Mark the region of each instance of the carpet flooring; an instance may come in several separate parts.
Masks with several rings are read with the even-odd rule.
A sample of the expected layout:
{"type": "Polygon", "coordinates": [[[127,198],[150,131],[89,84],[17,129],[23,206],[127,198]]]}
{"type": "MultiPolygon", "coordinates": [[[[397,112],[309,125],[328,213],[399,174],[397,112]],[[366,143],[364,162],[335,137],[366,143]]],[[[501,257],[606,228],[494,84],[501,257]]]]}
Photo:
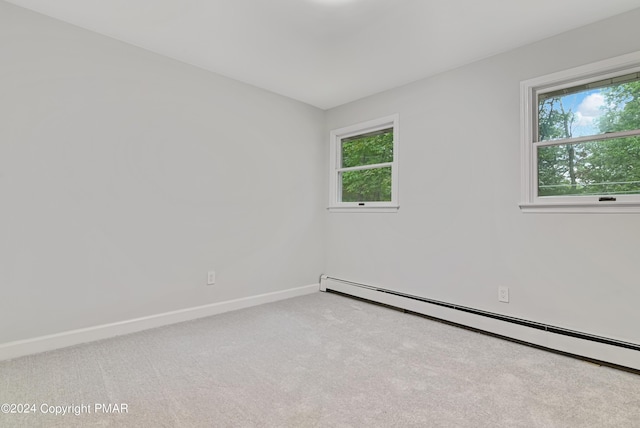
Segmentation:
{"type": "Polygon", "coordinates": [[[640,427],[640,375],[580,361],[334,294],[317,293],[310,295],[133,334],[26,357],[0,362],[0,404],[29,405],[30,413],[0,413],[0,427],[414,427],[640,427]]]}

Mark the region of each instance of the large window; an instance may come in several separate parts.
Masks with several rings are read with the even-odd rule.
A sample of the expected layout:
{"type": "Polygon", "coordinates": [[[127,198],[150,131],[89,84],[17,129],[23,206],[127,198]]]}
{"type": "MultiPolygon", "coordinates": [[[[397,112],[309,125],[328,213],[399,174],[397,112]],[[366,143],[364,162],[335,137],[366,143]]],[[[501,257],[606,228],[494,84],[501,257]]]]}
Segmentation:
{"type": "Polygon", "coordinates": [[[398,147],[398,116],[395,115],[331,131],[331,169],[330,210],[365,211],[393,211],[398,209],[398,180],[397,175],[398,147]]]}
{"type": "Polygon", "coordinates": [[[523,153],[523,210],[540,211],[607,212],[640,212],[640,52],[528,81],[522,83],[523,117],[522,149],[523,153]]]}

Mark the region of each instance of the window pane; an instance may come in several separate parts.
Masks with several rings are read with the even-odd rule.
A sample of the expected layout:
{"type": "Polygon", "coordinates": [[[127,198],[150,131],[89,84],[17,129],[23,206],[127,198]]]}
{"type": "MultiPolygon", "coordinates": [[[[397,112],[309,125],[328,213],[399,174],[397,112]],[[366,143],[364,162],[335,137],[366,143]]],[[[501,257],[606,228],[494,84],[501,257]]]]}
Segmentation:
{"type": "Polygon", "coordinates": [[[538,95],[538,141],[545,141],[595,135],[614,132],[640,129],[640,72],[628,75],[557,91],[553,93],[542,94],[538,95]]]}
{"type": "Polygon", "coordinates": [[[342,139],[341,150],[343,168],[384,163],[393,161],[393,129],[391,128],[367,134],[363,134],[358,136],[342,139]]]}
{"type": "Polygon", "coordinates": [[[640,137],[628,137],[615,139],[582,143],[570,145],[538,147],[538,196],[583,195],[603,195],[640,194],[640,137]]]}
{"type": "Polygon", "coordinates": [[[352,171],[341,172],[342,194],[342,202],[368,202],[391,201],[391,167],[385,167],[366,170],[352,171]]]}

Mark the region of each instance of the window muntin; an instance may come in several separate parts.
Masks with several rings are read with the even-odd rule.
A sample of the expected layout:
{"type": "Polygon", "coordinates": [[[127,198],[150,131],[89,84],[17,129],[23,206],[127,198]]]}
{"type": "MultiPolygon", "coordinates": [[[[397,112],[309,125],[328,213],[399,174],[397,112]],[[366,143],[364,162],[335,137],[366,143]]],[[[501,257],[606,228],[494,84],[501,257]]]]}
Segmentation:
{"type": "Polygon", "coordinates": [[[395,115],[332,131],[331,136],[331,197],[329,209],[343,209],[370,210],[379,208],[386,209],[398,209],[397,194],[398,182],[397,178],[398,128],[398,117],[395,115]]]}
{"type": "Polygon", "coordinates": [[[523,200],[520,206],[525,210],[537,211],[540,206],[548,211],[599,212],[640,212],[640,52],[527,81],[522,83],[523,105],[523,200]]]}

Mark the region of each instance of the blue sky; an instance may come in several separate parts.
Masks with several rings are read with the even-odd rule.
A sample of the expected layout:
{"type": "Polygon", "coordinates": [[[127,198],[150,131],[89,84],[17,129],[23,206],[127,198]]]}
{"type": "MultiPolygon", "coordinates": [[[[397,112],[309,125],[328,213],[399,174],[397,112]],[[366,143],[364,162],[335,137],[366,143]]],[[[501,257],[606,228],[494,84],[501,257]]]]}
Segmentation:
{"type": "Polygon", "coordinates": [[[565,96],[561,98],[565,111],[571,110],[575,113],[576,117],[572,130],[572,136],[575,137],[598,134],[597,119],[603,113],[600,108],[604,103],[604,98],[602,94],[602,89],[591,90],[565,96]]]}

